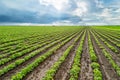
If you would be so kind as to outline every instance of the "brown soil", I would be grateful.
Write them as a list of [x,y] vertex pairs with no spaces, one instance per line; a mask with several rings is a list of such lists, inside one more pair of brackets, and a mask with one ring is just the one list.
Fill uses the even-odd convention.
[[[2,42],[1,44],[6,44],[6,43],[13,42],[12,44],[8,44],[8,45],[4,46],[4,48],[6,48],[5,50],[8,50],[9,48],[6,48],[7,46],[16,46],[19,43],[16,43],[16,41],[23,40],[23,41],[21,41],[21,42],[25,41],[26,42],[28,40],[32,38],[40,37],[36,35],[36,36],[31,36],[31,37],[21,38],[22,39],[10,40],[10,41]],[[1,54],[4,54],[4,52],[3,51],[0,51],[1,52]],[[42,38],[41,38],[42,39]],[[25,40],[26,40],[26,41]]]
[[93,36],[91,34],[91,38],[96,55],[97,53],[99,63],[100,63],[101,68],[103,76],[103,80],[119,80],[119,78],[116,73],[111,64],[109,64],[109,62],[107,58],[106,58],[102,52],[102,50],[100,49]]
[[90,55],[89,54],[88,41],[88,35],[87,33],[84,40],[83,51],[81,58],[81,69],[80,74],[79,78],[80,76],[79,80],[93,80],[93,74],[92,69],[90,63],[91,65]]
[[[33,50],[21,56],[16,58],[17,59],[11,60],[3,65],[0,66],[0,70],[1,69],[6,66],[12,63],[13,62],[14,62],[19,59],[24,58],[24,56],[30,55],[28,54],[37,50],[46,46],[46,44]],[[41,52],[47,51],[45,50]],[[54,46],[54,45],[53,44],[53,46]],[[51,47],[52,47],[52,46],[51,45]],[[39,55],[39,54],[38,53],[38,55]],[[40,53],[40,55],[41,55],[41,54]]]
[[[103,45],[105,49],[111,54],[114,61],[120,66],[120,57],[114,52],[109,48],[107,47],[109,46],[105,45],[103,41],[99,38],[98,38],[97,34],[96,36],[101,44],[102,44],[102,47]],[[94,34],[95,34],[95,33],[94,32]]]
[[[93,29],[87,28],[88,29],[83,28],[82,31],[74,33],[74,37],[70,40],[64,45],[62,46],[51,55],[45,60],[41,63],[33,70],[24,77],[23,80],[42,80],[42,79],[45,75],[48,70],[54,65],[54,63],[58,61],[59,59],[63,54],[66,49],[72,44],[75,39],[75,38],[79,37],[79,39],[74,45],[70,52],[63,63],[61,64],[54,77],[53,76],[54,80],[69,80],[70,74],[71,73],[69,73],[74,60],[75,54],[76,56],[76,51],[80,43],[81,39],[82,35],[83,37],[83,33],[86,29],[86,32],[83,45],[83,51],[81,55],[81,61],[80,59],[81,64],[80,68],[81,68],[79,75],[79,79],[77,80],[93,80],[94,76],[93,75],[93,71],[91,67],[91,63],[89,51],[88,38],[88,32],[90,32],[90,36],[93,46],[95,53],[98,58],[98,62],[100,65],[100,69],[102,72],[103,80],[120,80],[120,78],[117,74],[115,70],[109,62],[109,61],[104,55],[102,51],[104,49],[99,47],[101,46],[99,45],[98,45],[95,39],[95,38],[96,37],[100,43],[104,48],[108,52],[112,55],[113,60],[120,66],[120,57],[114,52],[100,39],[98,35],[99,35],[108,42],[112,45],[115,46],[110,40],[106,40],[104,37],[99,34]],[[56,46],[61,43],[61,42],[65,40],[65,39],[53,45],[48,48],[47,48],[41,52],[30,59],[19,65],[13,69],[9,71],[5,74],[1,76],[0,75],[0,80],[10,80],[11,76],[12,76],[16,73],[20,71],[27,66],[27,65],[32,63],[37,58],[42,55],[48,51],[52,48]],[[0,69],[1,69],[13,62],[19,59],[21,59],[31,53],[26,53],[26,54],[11,61],[1,66],[0,65]],[[93,33],[96,36],[94,38]],[[36,50],[40,49],[41,48],[37,48]],[[71,36],[69,33],[69,37]],[[45,47],[46,45],[42,46]],[[78,34],[82,33],[81,34],[81,35]]]
[[58,44],[60,43],[58,43],[54,45],[45,50],[41,52],[39,53],[41,54],[36,55],[27,61],[26,61],[22,64],[9,71],[5,74],[1,76],[0,75],[0,79],[5,80],[10,80],[11,76],[15,74],[15,73],[19,71],[26,66],[31,63],[37,58],[49,50],[53,47],[57,45]]
[[[11,53],[13,54],[17,53],[30,48],[37,45],[41,44],[43,42],[35,42],[31,44],[30,44],[28,48],[19,48],[13,51],[17,51],[13,53]],[[1,59],[9,57],[11,54],[8,54],[8,55],[5,56],[1,58],[0,57],[0,61]],[[7,54],[8,53],[1,53],[3,54]]]
[[74,39],[72,39],[72,40],[63,46],[52,55],[49,57],[42,63],[37,67],[29,74],[22,80],[42,80],[42,79],[45,75],[46,71],[49,70],[52,65],[60,58],[63,53],[72,43]]
[[[36,41],[31,44],[31,41],[29,39],[27,40],[26,38],[25,40],[21,41],[20,43],[29,44],[29,46],[34,46],[38,44],[40,44],[44,42],[36,42]],[[19,44],[19,43],[14,43],[6,46],[4,46],[5,48],[9,46],[12,46],[12,47],[15,46],[16,47],[17,44]],[[38,38],[39,40],[43,40],[48,37],[48,35],[44,37],[41,38],[39,38],[40,36],[37,36],[35,38]],[[18,49],[20,49],[20,50],[16,51],[19,52],[26,49],[20,49],[19,47]],[[6,54],[4,52],[0,51],[1,52],[1,54]],[[51,36],[52,37],[54,38],[52,35],[49,35],[49,37]],[[2,58],[8,57],[9,55],[6,56]],[[45,42],[50,40],[48,39]],[[6,49],[4,51],[9,49]],[[2,59],[1,57],[0,59]],[[17,49],[14,49],[17,50]],[[34,38],[34,37],[33,37]],[[16,53],[16,52],[15,52]]]
[[75,54],[76,54],[77,47],[79,46],[79,43],[83,34],[79,37],[79,39],[74,45],[69,54],[65,60],[61,65],[56,73],[54,77],[54,80],[68,80],[69,78],[69,72],[73,63]]
[[[106,39],[104,40],[108,42],[108,43],[116,48],[116,51],[117,49],[120,54],[120,49],[117,45],[116,47],[116,44],[113,43],[109,40],[103,36],[105,34],[102,35],[97,32],[94,33],[96,33],[102,37],[104,39]],[[112,39],[111,38],[111,40],[112,40]]]

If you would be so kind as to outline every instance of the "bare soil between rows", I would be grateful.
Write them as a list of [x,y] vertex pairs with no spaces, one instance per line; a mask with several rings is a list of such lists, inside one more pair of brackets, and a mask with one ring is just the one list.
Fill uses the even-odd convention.
[[100,64],[101,69],[103,77],[103,80],[119,80],[119,78],[112,66],[109,62],[107,58],[106,58],[102,52],[102,48],[101,50],[98,45],[95,40],[95,39],[91,33],[91,38],[94,49],[96,54],[98,58],[98,60]]
[[[59,43],[57,43],[54,45],[41,52],[37,55],[36,55],[30,59],[26,61],[22,64],[9,71],[5,74],[1,76],[0,77],[1,80],[10,80],[11,76],[18,72],[19,71],[26,66],[31,63],[37,58],[49,50],[53,47],[61,43],[60,41]],[[77,35],[78,35],[79,34],[75,35],[74,39]]]
[[[107,51],[108,52],[112,55],[113,60],[120,66],[120,58],[117,53],[114,52],[109,48],[108,47],[100,38],[98,38],[97,34],[96,36],[101,44],[101,45],[105,46],[104,47]],[[95,33],[94,32],[94,34],[95,34]]]
[[42,80],[42,78],[46,75],[44,74],[48,71],[46,70],[49,70],[52,65],[61,57],[64,52],[73,42],[76,37],[71,40],[66,44],[59,49],[55,52],[54,53],[54,54],[49,57],[37,67],[30,73],[26,76],[25,77],[23,80]]
[[88,36],[87,31],[86,33],[83,46],[83,52],[81,56],[81,70],[79,76],[79,80],[93,80],[93,71],[92,70],[90,57],[89,52],[88,40]]
[[79,45],[81,38],[83,35],[84,34],[81,34],[78,40],[74,45],[73,47],[69,53],[69,54],[65,60],[61,65],[57,71],[54,77],[54,80],[69,80],[70,75],[69,75],[71,67],[72,67],[73,61],[76,54],[76,51]]

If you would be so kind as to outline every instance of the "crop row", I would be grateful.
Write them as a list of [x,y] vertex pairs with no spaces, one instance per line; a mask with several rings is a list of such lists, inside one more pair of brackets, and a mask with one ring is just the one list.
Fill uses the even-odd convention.
[[113,51],[116,53],[118,53],[118,50],[113,46],[104,39],[103,40],[103,36],[102,38],[101,36],[96,34],[97,37],[98,35],[99,39],[100,39]]
[[79,40],[80,36],[78,37],[77,37],[71,45],[71,47],[70,45],[59,59],[58,61],[54,63],[52,67],[47,71],[45,77],[44,76],[43,80],[52,80],[55,74],[59,68],[62,63],[64,62],[70,51],[73,47],[75,43]]
[[92,33],[95,39],[95,40],[99,46],[100,47],[102,47],[102,49],[103,47],[102,52],[106,58],[107,58],[109,62],[115,70],[119,77],[120,75],[120,68],[115,62],[112,58],[112,57],[109,52],[107,52],[104,48],[100,43],[94,34]]
[[[52,40],[41,44],[36,46],[34,46],[28,49],[22,51],[18,53],[13,54],[6,58],[1,59],[0,61],[0,65],[6,64],[5,63],[10,61],[11,60],[16,59],[18,57],[25,55],[27,53],[29,53],[34,50],[40,48],[43,46],[52,42],[55,40],[58,40],[59,42],[59,38],[55,39],[52,39]],[[38,51],[40,50],[35,50]],[[63,35],[63,37],[64,37],[64,36]],[[34,52],[35,52],[36,51],[34,51]]]
[[83,27],[75,27],[77,28],[69,27],[63,27],[65,28],[61,27],[44,27],[46,26],[42,27],[34,27],[36,26],[32,27],[23,27],[13,26],[15,27],[9,26],[5,26],[7,27],[0,27],[0,44],[8,43],[9,42],[13,42],[19,40],[23,40],[27,38],[33,38],[39,36],[44,36],[48,34],[48,35],[54,33],[67,32],[71,32],[72,30],[72,32],[76,31],[80,31],[78,30],[82,28]]
[[[70,37],[67,36],[67,37],[64,37],[56,41],[55,41],[45,47],[41,48],[41,49],[37,50],[24,57],[21,59],[16,60],[16,61],[3,68],[2,70],[0,70],[0,75],[2,75],[4,74],[10,70],[25,62],[25,61],[29,60],[31,58],[40,53],[41,51],[45,50],[51,46],[56,44],[56,43],[60,42],[66,39],[68,40],[69,39],[69,40],[74,37],[75,35],[72,36]],[[69,38],[67,39],[67,38]]]
[[80,42],[77,50],[76,49],[76,53],[73,64],[70,70],[70,79],[68,80],[78,80],[79,76],[80,69],[80,65],[81,61],[80,63],[82,51],[84,38],[85,38],[85,31]]
[[115,40],[113,40],[114,38],[112,36],[112,40],[109,36],[110,35],[105,35],[105,33],[103,34],[99,32],[96,32],[101,36],[107,41],[110,43],[114,44],[116,46],[117,46],[116,43],[117,44]]
[[[113,44],[119,47],[120,47],[120,39],[119,41],[120,37],[119,36],[114,33],[116,32],[112,33],[110,32],[112,31],[108,31],[104,30],[106,31],[97,30],[95,31],[100,33],[98,34],[100,34],[108,40],[109,41],[112,43],[115,43]],[[104,36],[103,35],[104,33]]]
[[98,63],[98,59],[95,53],[92,43],[90,37],[90,33],[88,36],[89,48],[90,58],[91,62],[91,66],[93,70],[94,80],[102,80],[102,73],[100,69],[100,64]]
[[[20,48],[20,49],[14,51],[10,50],[9,53],[3,54],[0,55],[0,58],[5,57],[5,56],[12,55],[13,54],[14,55],[16,53],[21,51],[23,52],[24,50],[28,50],[28,51],[34,47],[34,50],[35,48],[37,49],[40,45],[45,44],[47,42],[47,44],[53,41],[63,37],[69,35],[69,34],[65,34],[65,35],[54,35],[54,37],[48,37],[49,38],[43,39],[43,40],[37,41],[38,43],[35,44],[29,45],[28,46],[21,46],[21,47],[24,47],[22,49]],[[39,45],[39,44],[41,44]],[[18,51],[16,52],[16,51]],[[29,50],[28,49],[29,49]]]
[[36,67],[47,58],[51,55],[54,54],[52,53],[61,47],[61,46],[65,45],[68,41],[72,39],[74,37],[69,37],[71,38],[68,38],[60,44],[59,44],[56,46],[52,48],[52,49],[45,53],[41,56],[39,58],[35,59],[34,63],[33,61],[30,65],[28,65],[19,72],[14,75],[13,75],[11,80],[21,80],[25,75],[31,71]]
[[[38,40],[42,40],[50,36],[51,35],[46,35],[45,37],[43,36],[39,36],[28,39],[27,38],[25,39],[16,41],[3,44],[0,46],[0,50],[6,52],[10,52],[8,50],[12,48],[13,51],[15,48],[17,49],[22,46],[26,45],[30,45],[31,42],[34,43],[38,41]],[[25,45],[25,43],[26,43],[26,44]],[[15,46],[15,47],[14,48],[14,46]],[[6,50],[8,51],[5,51]]]
[[[21,48],[26,48],[26,46],[29,46],[40,41],[44,40],[48,38],[50,38],[57,35],[61,35],[65,33],[64,32],[62,33],[57,33],[47,34],[44,36],[45,35],[41,36],[38,36],[28,39],[27,38],[20,41],[18,39],[17,43],[16,41],[14,42],[10,42],[13,44],[9,45],[9,43],[4,44],[0,45],[0,51],[3,51],[5,53]],[[65,34],[68,34],[66,31]]]
[[21,45],[18,44],[17,47],[20,47],[14,50],[12,49],[7,49],[7,51],[5,49],[4,52],[9,52],[10,53],[5,53],[0,55],[0,59],[1,58],[5,56],[9,55],[22,51],[26,49],[28,49],[32,47],[37,46],[39,44],[46,42],[48,40],[53,39],[50,37],[51,38],[48,37],[47,39],[43,39],[42,41],[42,38],[39,42],[39,40],[33,41],[31,41],[31,44],[29,44],[25,45],[27,44]]

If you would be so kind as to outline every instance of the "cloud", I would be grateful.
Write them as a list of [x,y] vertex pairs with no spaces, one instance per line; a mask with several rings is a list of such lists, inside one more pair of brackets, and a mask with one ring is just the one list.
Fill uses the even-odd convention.
[[69,0],[58,0],[60,1],[54,0],[39,0],[40,4],[43,5],[47,6],[51,5],[51,6],[55,7],[56,10],[61,11],[65,9],[67,5],[68,7],[69,5]]
[[98,8],[104,8],[103,2],[99,0],[94,0]]
[[73,12],[72,14],[76,16],[80,16],[81,17],[82,16],[88,11],[87,8],[88,7],[86,2],[77,2],[76,1],[77,7]]
[[119,8],[115,10],[116,13],[120,13],[120,8]]
[[107,18],[112,16],[110,12],[111,10],[107,8],[103,9],[102,13],[99,15],[100,17]]
[[119,0],[58,0],[31,0],[27,1],[23,0],[16,0],[12,1],[8,0],[1,0],[0,3],[0,23],[10,22],[11,23],[17,23],[15,22],[22,23],[30,23],[47,24],[54,24],[52,23],[59,24],[91,24],[120,24],[119,21],[120,23],[120,4]]

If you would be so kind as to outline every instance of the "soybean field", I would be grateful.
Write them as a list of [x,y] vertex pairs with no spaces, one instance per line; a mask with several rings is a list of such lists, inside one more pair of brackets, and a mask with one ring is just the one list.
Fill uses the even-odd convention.
[[0,80],[120,80],[120,27],[118,26],[42,26],[0,26]]

